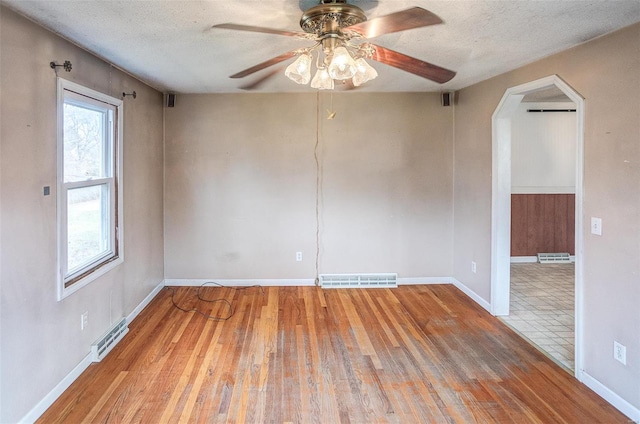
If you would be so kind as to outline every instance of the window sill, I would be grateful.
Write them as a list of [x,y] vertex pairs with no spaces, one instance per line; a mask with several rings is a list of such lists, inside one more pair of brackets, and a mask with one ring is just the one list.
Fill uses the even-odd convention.
[[[59,289],[58,296],[58,302],[64,299],[90,283],[94,281],[117,267],[124,262],[124,260],[121,254],[119,257],[107,263],[74,283],[68,287],[64,287],[64,282],[60,282],[58,285]],[[63,278],[60,275],[59,278]]]

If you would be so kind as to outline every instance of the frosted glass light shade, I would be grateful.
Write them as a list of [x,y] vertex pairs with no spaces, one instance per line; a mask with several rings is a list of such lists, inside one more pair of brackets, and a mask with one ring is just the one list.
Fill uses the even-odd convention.
[[338,47],[334,50],[332,59],[328,69],[328,73],[332,79],[341,80],[351,79],[356,73],[356,66],[355,62],[345,47]]
[[330,90],[334,88],[334,81],[330,76],[326,68],[319,68],[311,82],[311,87],[313,88],[325,90]]
[[366,62],[364,58],[360,58],[355,61],[357,71],[356,72],[352,79],[354,86],[359,86],[364,83],[371,80],[376,78],[378,75],[377,71]]
[[285,76],[286,76],[293,81],[299,84],[308,84],[311,78],[310,69],[312,58],[310,54],[302,54],[291,64],[286,68],[285,72]]

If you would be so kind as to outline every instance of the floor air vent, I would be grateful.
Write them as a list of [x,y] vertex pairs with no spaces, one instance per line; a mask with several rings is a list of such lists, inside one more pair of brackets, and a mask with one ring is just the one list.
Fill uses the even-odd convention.
[[127,334],[129,330],[126,322],[126,318],[122,318],[117,324],[102,337],[95,342],[91,347],[92,359],[93,362],[100,362],[122,338]]
[[554,263],[571,263],[570,253],[538,253],[537,255],[539,263],[543,264]]
[[389,274],[326,274],[320,275],[320,285],[324,288],[393,288],[397,287],[397,274],[387,273]]

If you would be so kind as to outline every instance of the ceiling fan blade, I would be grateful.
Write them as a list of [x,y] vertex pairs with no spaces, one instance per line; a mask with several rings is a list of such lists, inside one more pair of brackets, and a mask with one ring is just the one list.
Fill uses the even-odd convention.
[[247,84],[238,87],[243,90],[253,90],[259,88],[262,84],[275,75],[281,72],[284,68],[280,67],[269,71],[269,72],[264,75],[253,81]]
[[446,69],[400,53],[377,45],[371,44],[374,49],[372,59],[379,62],[392,66],[405,71],[436,82],[441,84],[450,81],[456,74],[456,72]]
[[366,38],[376,37],[382,35],[406,30],[416,28],[439,24],[443,22],[438,16],[429,11],[419,7],[416,7],[402,11],[393,13],[362,22],[345,28],[345,29],[354,31]]
[[211,28],[219,28],[235,30],[253,32],[273,34],[287,36],[303,38],[309,38],[307,33],[302,32],[288,31],[269,28],[263,27],[244,25],[231,23],[224,23],[222,24],[213,25]]
[[230,78],[242,78],[249,75],[266,68],[286,60],[297,55],[297,50],[293,50],[295,51],[290,51],[249,68],[246,69],[230,76]]

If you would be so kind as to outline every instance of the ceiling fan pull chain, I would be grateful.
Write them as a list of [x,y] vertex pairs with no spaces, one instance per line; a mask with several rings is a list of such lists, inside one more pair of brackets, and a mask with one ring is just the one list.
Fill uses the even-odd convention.
[[328,115],[327,119],[330,120],[334,119],[336,115],[336,111],[333,108],[333,91],[334,90],[330,91],[330,108],[328,111]]

